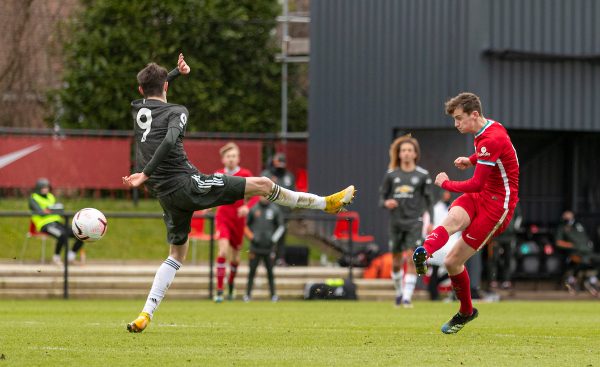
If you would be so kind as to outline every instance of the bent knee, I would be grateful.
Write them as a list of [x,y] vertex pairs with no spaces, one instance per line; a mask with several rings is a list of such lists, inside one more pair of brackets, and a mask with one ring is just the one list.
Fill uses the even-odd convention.
[[470,223],[470,219],[467,213],[461,208],[461,210],[451,210],[448,215],[444,221],[443,226],[447,228],[449,235],[465,229]]
[[247,181],[246,194],[250,196],[258,195],[265,196],[269,195],[273,187],[273,183],[270,178],[264,177],[251,177],[246,179]]

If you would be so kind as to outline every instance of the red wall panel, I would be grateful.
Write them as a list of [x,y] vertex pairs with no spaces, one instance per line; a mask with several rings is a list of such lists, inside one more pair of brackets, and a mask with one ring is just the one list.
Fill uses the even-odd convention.
[[130,148],[131,140],[127,138],[69,137],[62,139],[57,139],[49,137],[0,136],[0,187],[31,188],[39,177],[47,177],[54,188],[91,188],[118,189],[123,188],[120,177],[130,172]]
[[[188,139],[184,141],[184,148],[188,155],[188,159],[203,173],[209,174],[214,172],[218,169],[222,168],[221,158],[219,154],[219,149],[226,144],[230,140],[194,140]],[[258,175],[262,170],[262,142],[258,141],[234,141],[239,146],[241,154],[241,160],[240,165],[250,170],[254,175]]]

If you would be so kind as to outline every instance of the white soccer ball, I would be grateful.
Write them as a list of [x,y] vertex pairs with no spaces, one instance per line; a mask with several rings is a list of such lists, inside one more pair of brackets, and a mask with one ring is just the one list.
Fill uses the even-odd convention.
[[78,211],[74,216],[72,222],[72,229],[75,236],[79,239],[86,242],[92,242],[100,240],[106,233],[107,229],[107,221],[103,213],[96,209],[92,208],[85,208]]

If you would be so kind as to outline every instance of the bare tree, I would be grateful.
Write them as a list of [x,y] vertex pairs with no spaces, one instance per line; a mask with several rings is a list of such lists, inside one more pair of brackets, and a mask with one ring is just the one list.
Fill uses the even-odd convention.
[[60,87],[62,66],[60,44],[57,40],[59,22],[66,19],[77,8],[78,0],[2,0],[0,16],[0,108],[2,112],[0,119],[0,126],[29,127],[41,127],[46,126],[44,119],[47,115],[46,93],[50,89]]

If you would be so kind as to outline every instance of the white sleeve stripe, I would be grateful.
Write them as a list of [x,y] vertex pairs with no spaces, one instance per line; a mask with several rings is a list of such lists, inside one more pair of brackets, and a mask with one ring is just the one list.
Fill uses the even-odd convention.
[[477,160],[477,164],[478,163],[491,166],[495,166],[496,164],[497,163],[481,160]]

